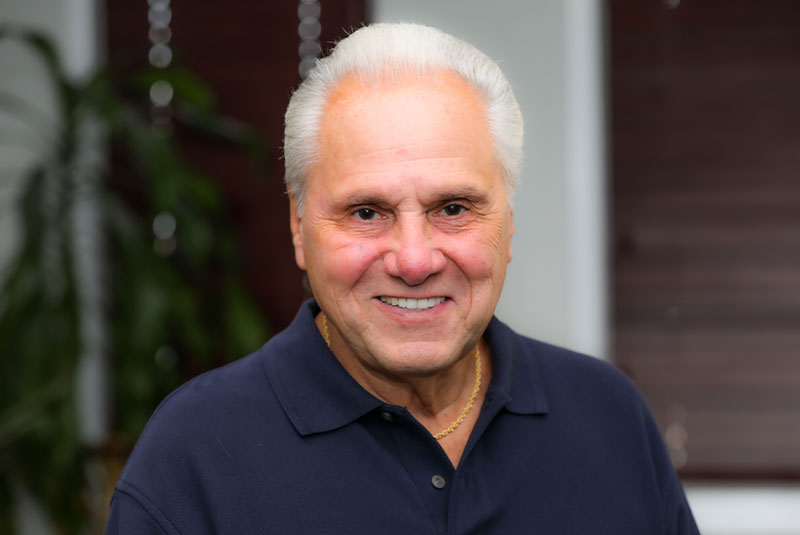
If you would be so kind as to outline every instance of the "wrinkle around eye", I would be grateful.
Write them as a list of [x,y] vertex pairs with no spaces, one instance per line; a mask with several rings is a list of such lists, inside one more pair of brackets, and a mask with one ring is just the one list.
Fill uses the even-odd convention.
[[465,231],[476,227],[476,219],[468,210],[456,216],[451,216],[443,215],[437,212],[432,219],[432,222],[435,227],[441,231],[448,233],[453,233]]

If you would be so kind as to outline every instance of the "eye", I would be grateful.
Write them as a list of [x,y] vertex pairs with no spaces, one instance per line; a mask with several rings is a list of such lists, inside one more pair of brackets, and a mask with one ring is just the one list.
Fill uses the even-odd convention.
[[449,216],[455,216],[459,215],[467,209],[463,205],[457,204],[447,204],[441,211],[444,215]]
[[378,215],[376,211],[372,209],[368,208],[361,208],[356,211],[355,214],[359,219],[367,221],[375,219]]

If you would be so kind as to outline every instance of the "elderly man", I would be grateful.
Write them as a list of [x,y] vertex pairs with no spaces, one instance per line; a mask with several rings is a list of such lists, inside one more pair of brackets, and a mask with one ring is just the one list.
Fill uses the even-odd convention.
[[520,163],[522,120],[511,89],[497,66],[476,49],[436,30],[414,25],[376,25],[356,30],[319,63],[292,98],[286,116],[285,156],[296,262],[307,274],[315,299],[303,304],[293,324],[253,355],[195,379],[176,391],[160,406],[142,436],[115,490],[107,533],[187,534],[437,534],[686,534],[698,532],[650,414],[632,384],[607,364],[516,335],[493,316],[512,254],[513,214],[510,202]]

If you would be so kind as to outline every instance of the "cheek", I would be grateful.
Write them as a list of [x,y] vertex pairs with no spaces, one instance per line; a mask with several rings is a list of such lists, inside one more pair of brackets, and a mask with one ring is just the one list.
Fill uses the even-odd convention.
[[494,232],[486,232],[486,228],[479,231],[459,233],[457,240],[453,240],[448,248],[448,256],[455,262],[468,278],[475,280],[488,279],[496,279],[498,274],[504,274],[507,262],[508,239],[502,231]]
[[379,260],[381,255],[380,250],[374,243],[360,239],[349,239],[345,237],[327,237],[323,235],[318,242],[322,246],[315,248],[318,254],[315,265],[324,272],[317,272],[321,279],[329,283],[348,286],[354,285],[375,262]]

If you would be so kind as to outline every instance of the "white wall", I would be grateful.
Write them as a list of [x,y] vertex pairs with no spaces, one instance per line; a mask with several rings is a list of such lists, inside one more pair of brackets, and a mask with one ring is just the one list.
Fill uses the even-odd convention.
[[[479,0],[373,0],[373,21],[409,21],[432,25],[467,40],[499,62],[515,89],[526,123],[525,170],[515,204],[514,255],[497,315],[523,333],[598,356],[607,357],[608,313],[606,260],[605,135],[603,104],[603,14],[598,0],[506,0],[491,2]],[[800,535],[800,485],[691,483],[685,489],[703,535]]]

